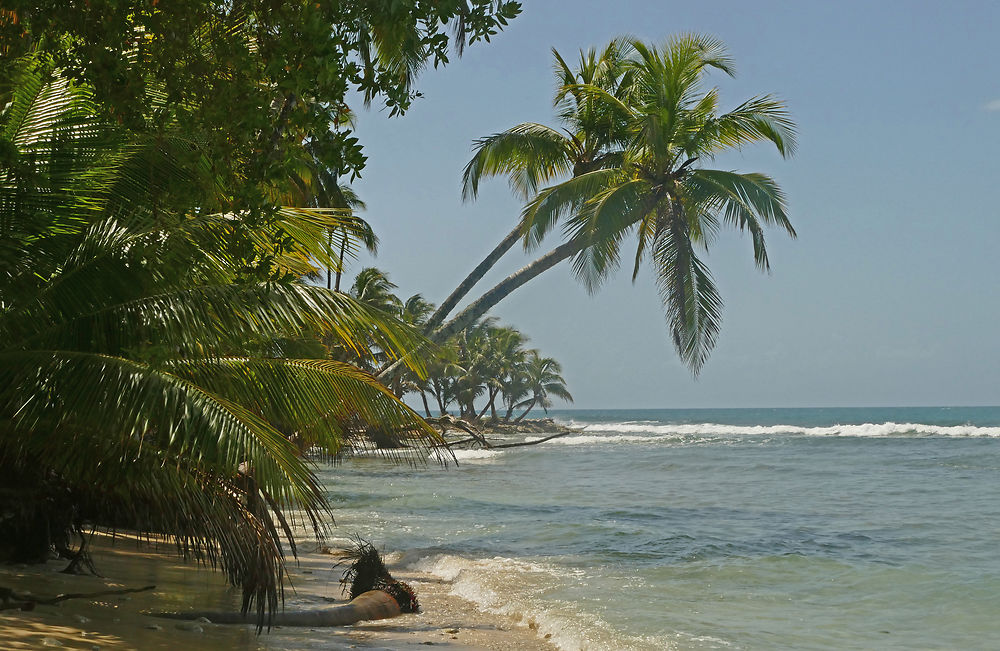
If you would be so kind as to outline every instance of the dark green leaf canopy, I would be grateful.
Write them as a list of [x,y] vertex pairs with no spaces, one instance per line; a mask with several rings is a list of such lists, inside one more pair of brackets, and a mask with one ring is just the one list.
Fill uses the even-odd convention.
[[[277,607],[282,588],[284,541],[294,546],[291,527],[302,523],[322,535],[330,507],[304,453],[315,446],[333,455],[370,433],[406,445],[434,446],[438,435],[370,375],[349,364],[323,359],[291,360],[280,356],[282,341],[318,331],[365,356],[374,342],[383,356],[403,358],[415,374],[424,374],[422,362],[408,354],[426,342],[405,324],[348,296],[297,282],[297,275],[334,259],[326,235],[332,230],[353,233],[349,218],[340,210],[278,208],[267,223],[250,229],[236,214],[204,210],[219,204],[220,188],[208,165],[192,164],[192,141],[171,132],[142,136],[94,117],[91,91],[28,61],[20,68],[11,101],[0,115],[0,141],[11,164],[0,169],[0,473],[0,530],[16,540],[21,523],[62,512],[69,523],[129,528],[150,535],[173,535],[182,553],[221,566],[244,593],[243,609],[256,608],[260,619]],[[244,268],[247,257],[268,262],[266,273]]]

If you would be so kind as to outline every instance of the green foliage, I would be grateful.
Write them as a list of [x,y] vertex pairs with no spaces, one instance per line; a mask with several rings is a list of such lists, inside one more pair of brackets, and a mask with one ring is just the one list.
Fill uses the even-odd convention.
[[525,411],[514,422],[519,422],[531,411],[534,406],[540,406],[547,412],[552,405],[551,396],[557,397],[570,403],[574,400],[565,385],[565,380],[561,377],[562,370],[561,365],[553,358],[541,357],[537,351],[530,351],[518,370],[518,386],[524,394],[529,396],[517,403],[511,403],[511,410],[521,407],[526,407]]
[[0,13],[0,88],[9,88],[12,81],[7,74],[11,60],[31,52],[94,89],[103,116],[136,132],[160,133],[175,126],[201,142],[225,186],[231,210],[258,209],[275,203],[268,187],[293,175],[308,145],[309,155],[337,177],[358,174],[366,164],[362,146],[351,130],[347,96],[360,92],[367,103],[379,99],[393,115],[405,112],[418,94],[412,85],[416,75],[426,64],[441,65],[467,44],[488,40],[520,13],[520,3],[509,0],[346,0],[275,2],[263,0],[169,0],[97,0],[67,3],[60,0],[9,0]]
[[[615,39],[601,52],[582,52],[578,66],[572,70],[556,51],[556,107],[563,131],[528,123],[476,142],[476,154],[465,169],[465,195],[474,198],[482,176],[507,175],[514,191],[530,198],[521,216],[520,228],[526,247],[536,246],[560,223],[566,243],[559,253],[570,257],[574,274],[593,292],[620,266],[624,240],[636,235],[633,279],[644,259],[652,263],[673,343],[682,360],[697,374],[717,341],[723,305],[708,268],[699,258],[697,248],[706,248],[720,225],[734,227],[751,235],[755,263],[763,270],[770,268],[764,242],[764,226],[775,226],[794,236],[786,211],[785,197],[774,180],[765,175],[704,168],[720,153],[754,143],[770,143],[785,157],[795,149],[795,126],[782,102],[768,95],[751,98],[725,114],[718,111],[719,91],[704,87],[709,70],[733,75],[733,65],[721,41],[687,33],[654,48],[636,39]],[[476,314],[460,314],[449,326],[477,317],[524,282],[515,278],[500,291],[489,293],[490,303],[474,302]],[[530,264],[522,273],[527,280],[533,272]]]
[[[291,360],[280,354],[305,332],[323,332],[361,356],[374,345],[388,358],[406,357],[413,372],[423,374],[424,367],[407,353],[424,345],[424,339],[399,321],[347,296],[295,281],[305,271],[334,262],[327,237],[331,230],[352,232],[340,210],[277,209],[267,223],[251,229],[234,214],[208,210],[225,202],[207,159],[198,164],[198,147],[172,129],[154,137],[133,132],[95,117],[92,91],[29,63],[17,70],[18,83],[0,117],[0,137],[8,164],[0,172],[0,474],[0,538],[23,535],[25,528],[64,529],[89,524],[132,529],[147,535],[173,535],[182,554],[223,568],[232,583],[243,587],[243,611],[256,607],[259,625],[281,598],[285,542],[294,553],[293,525],[302,524],[322,534],[330,507],[303,451],[317,447],[332,455],[369,432],[412,445],[435,445],[437,435],[375,379],[351,365],[331,360]],[[269,266],[247,270],[248,258]]]

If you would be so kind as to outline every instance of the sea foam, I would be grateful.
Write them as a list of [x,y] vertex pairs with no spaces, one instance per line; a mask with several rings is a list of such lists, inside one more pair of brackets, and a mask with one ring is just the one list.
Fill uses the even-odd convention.
[[539,600],[531,595],[544,593],[565,581],[585,581],[585,571],[519,559],[500,557],[472,559],[450,554],[436,554],[423,557],[409,565],[410,569],[429,574],[452,584],[450,593],[475,604],[483,611],[510,617],[520,625],[533,629],[564,651],[602,651],[647,650],[669,648],[671,640],[660,636],[632,636],[615,629],[594,613],[583,612],[578,604],[552,599]]
[[737,425],[708,423],[686,424],[659,424],[622,422],[590,424],[586,426],[584,434],[556,439],[552,442],[567,445],[576,445],[596,443],[614,443],[647,442],[659,438],[676,439],[680,437],[703,436],[725,437],[730,436],[791,435],[849,437],[896,437],[919,436],[976,437],[1000,437],[1000,427],[988,427],[969,425],[942,426],[917,423],[901,423],[889,422],[809,427],[794,425]]
[[[503,451],[498,450],[480,449],[455,449],[450,452],[459,461],[477,461],[490,460],[502,455]],[[450,460],[451,458],[449,454],[435,450],[429,455],[428,459],[433,461]]]

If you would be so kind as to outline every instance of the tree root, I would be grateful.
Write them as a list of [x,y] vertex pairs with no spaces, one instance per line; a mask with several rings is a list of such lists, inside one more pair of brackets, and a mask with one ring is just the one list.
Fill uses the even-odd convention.
[[24,611],[29,611],[34,609],[36,605],[52,605],[70,599],[87,599],[106,596],[128,594],[156,589],[155,584],[140,588],[136,588],[102,591],[90,593],[68,593],[60,594],[54,597],[46,598],[16,593],[11,588],[0,587],[0,610],[17,609]]

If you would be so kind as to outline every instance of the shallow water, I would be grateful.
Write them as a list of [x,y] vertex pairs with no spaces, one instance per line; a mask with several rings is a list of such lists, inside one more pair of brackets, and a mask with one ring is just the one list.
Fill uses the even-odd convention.
[[399,467],[374,459],[358,459],[320,470],[337,508],[338,537],[358,533],[399,554],[397,563],[455,579],[455,592],[489,610],[520,615],[565,649],[996,648],[1000,641],[1000,556],[996,552],[1000,519],[1000,411],[995,408],[555,411],[556,419],[586,428],[584,433],[507,451],[459,453],[459,467]]

